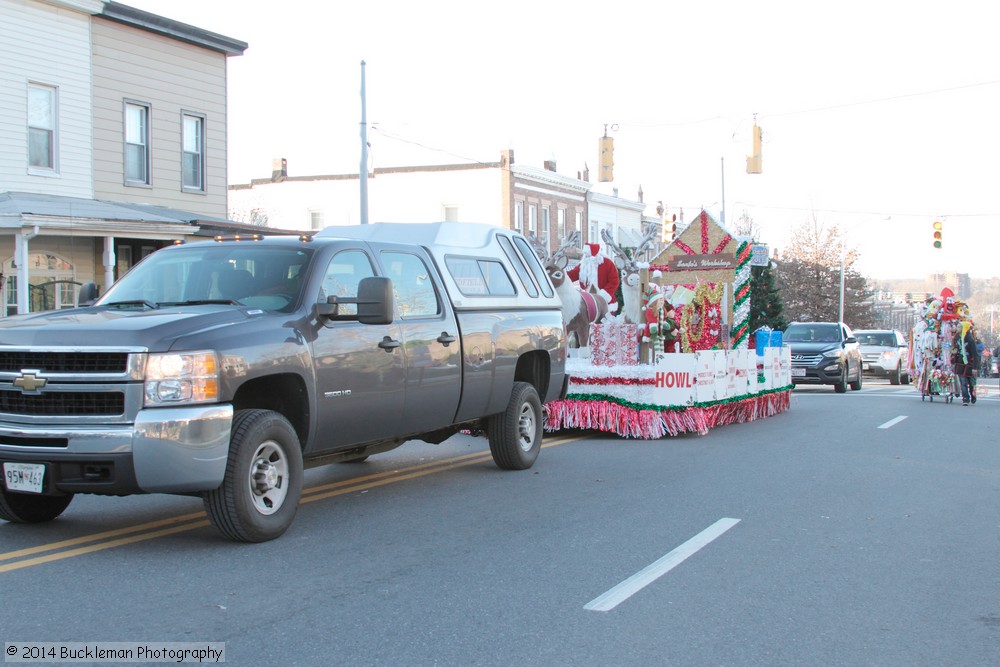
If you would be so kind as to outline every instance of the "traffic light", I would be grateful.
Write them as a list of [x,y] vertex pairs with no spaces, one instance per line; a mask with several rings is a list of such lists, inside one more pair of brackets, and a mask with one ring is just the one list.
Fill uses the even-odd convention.
[[599,182],[613,182],[613,152],[614,148],[613,143],[613,139],[605,134],[599,141]]
[[674,214],[668,217],[665,214],[662,219],[662,227],[661,242],[665,244],[673,243],[676,226],[675,224],[677,216]]
[[935,221],[933,224],[934,233],[933,231],[933,247],[936,249],[942,249],[942,228],[943,226],[941,221]]

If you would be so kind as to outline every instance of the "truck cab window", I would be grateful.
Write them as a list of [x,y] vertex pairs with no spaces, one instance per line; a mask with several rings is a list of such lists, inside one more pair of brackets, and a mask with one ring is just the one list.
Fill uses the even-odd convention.
[[[374,276],[375,274],[368,256],[364,252],[357,250],[347,250],[336,254],[327,268],[319,295],[319,302],[325,302],[329,296],[348,297],[356,297],[361,279]],[[357,306],[354,304],[342,304],[340,314],[357,314]]]
[[391,251],[383,251],[382,258],[388,277],[392,279],[396,301],[401,317],[405,318],[437,316],[441,310],[430,271],[421,258],[414,254]]

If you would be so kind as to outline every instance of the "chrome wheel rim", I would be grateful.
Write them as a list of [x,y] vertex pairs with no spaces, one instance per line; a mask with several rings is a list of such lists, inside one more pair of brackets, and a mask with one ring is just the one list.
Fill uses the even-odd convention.
[[529,452],[532,448],[534,443],[536,427],[536,417],[531,405],[527,402],[522,404],[518,421],[518,442],[519,446],[523,452]]
[[266,441],[260,445],[254,455],[249,471],[249,485],[250,497],[255,509],[262,515],[270,515],[278,511],[282,506],[287,495],[289,468],[288,461],[281,447],[275,441]]

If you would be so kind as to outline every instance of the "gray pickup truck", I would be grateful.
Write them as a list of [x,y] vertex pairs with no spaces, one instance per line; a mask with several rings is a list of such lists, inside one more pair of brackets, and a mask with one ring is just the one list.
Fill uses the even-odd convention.
[[61,515],[76,493],[119,495],[161,493],[200,495],[212,524],[225,536],[236,541],[259,542],[279,537],[292,523],[302,490],[303,468],[334,462],[357,462],[415,439],[437,444],[460,430],[485,431],[495,463],[502,469],[528,469],[536,459],[542,442],[543,404],[565,396],[567,344],[560,302],[538,258],[522,235],[496,227],[463,223],[381,224],[326,229],[314,236],[221,238],[165,248],[143,260],[99,298],[92,284],[80,290],[85,307],[0,319],[0,460],[3,472],[0,518],[13,522],[43,522]]

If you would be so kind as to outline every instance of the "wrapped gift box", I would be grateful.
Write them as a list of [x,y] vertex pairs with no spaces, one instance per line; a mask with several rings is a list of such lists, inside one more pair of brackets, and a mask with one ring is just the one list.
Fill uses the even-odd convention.
[[629,323],[615,323],[592,324],[590,335],[590,355],[591,363],[596,366],[633,366],[638,364],[639,352],[639,337],[641,332],[638,325]]

